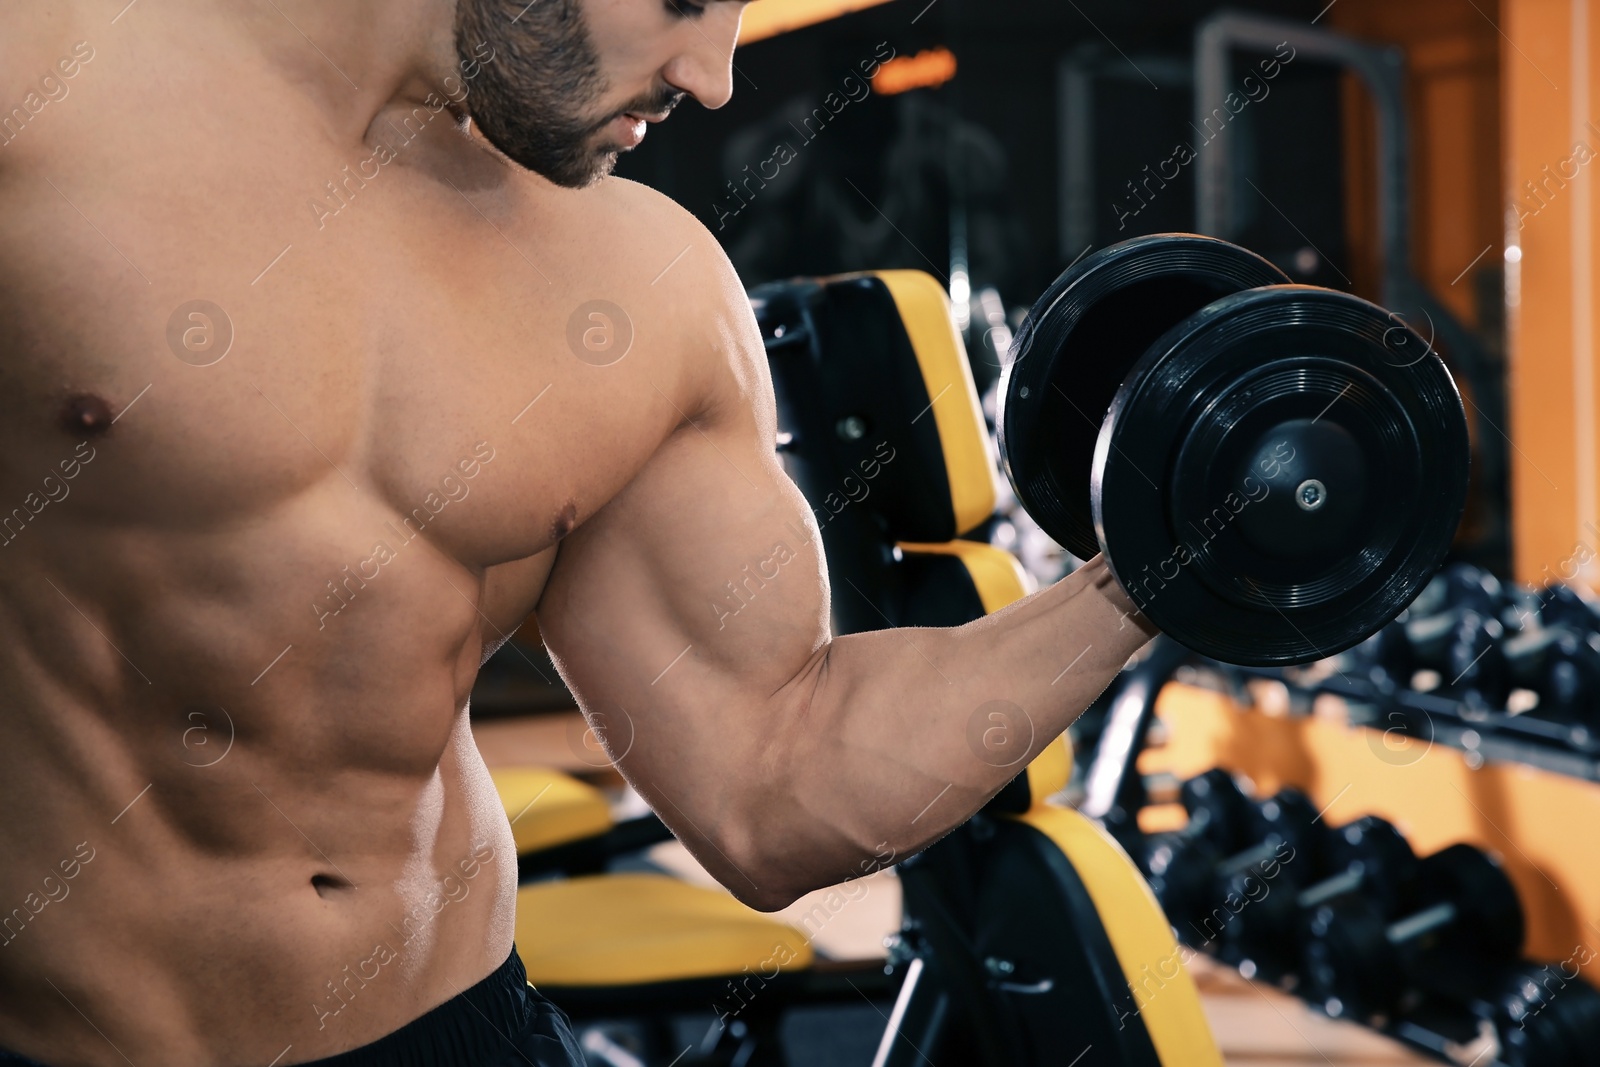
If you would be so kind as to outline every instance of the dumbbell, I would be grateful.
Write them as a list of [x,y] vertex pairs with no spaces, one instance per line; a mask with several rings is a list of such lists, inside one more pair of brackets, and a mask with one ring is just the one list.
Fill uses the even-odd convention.
[[1600,611],[1588,595],[1562,583],[1552,582],[1541,590],[1522,590],[1515,613],[1522,631],[1507,641],[1506,652],[1514,683],[1538,693],[1540,703],[1530,714],[1564,723],[1591,724],[1600,716]]
[[1150,889],[1175,926],[1204,904],[1210,887],[1210,869],[1202,870],[1185,859],[1191,853],[1225,857],[1242,845],[1250,810],[1250,801],[1231,774],[1218,767],[1184,781],[1178,797],[1190,817],[1184,829],[1150,835],[1144,844],[1141,866],[1149,879]]
[[1443,567],[1426,585],[1409,607],[1410,617],[1419,619],[1454,611],[1473,611],[1486,617],[1498,617],[1511,600],[1511,593],[1491,572],[1468,563],[1456,562]]
[[1456,692],[1476,692],[1492,705],[1502,705],[1510,689],[1511,668],[1502,645],[1506,635],[1501,618],[1508,600],[1495,576],[1466,564],[1452,564],[1434,578],[1407,610],[1403,618],[1390,623],[1351,651],[1353,665],[1398,687],[1409,688],[1414,672],[1425,667],[1439,673],[1443,688]]
[[1552,582],[1536,594],[1538,616],[1544,627],[1565,626],[1582,634],[1600,633],[1600,609],[1591,598],[1568,585],[1558,582]]
[[1346,650],[1374,632],[1414,599],[1443,560],[1464,507],[1468,470],[1467,420],[1453,381],[1429,346],[1394,315],[1348,294],[1297,284],[1265,260],[1228,242],[1176,233],[1137,238],[1092,253],[1068,268],[1036,303],[1012,343],[1001,389],[997,426],[1004,466],[1018,500],[1045,532],[1081,559],[1103,553],[1112,573],[1145,616],[1182,645],[1223,662],[1262,666],[1310,662]]
[[1299,943],[1306,916],[1323,904],[1356,893],[1376,901],[1385,913],[1393,911],[1416,880],[1419,862],[1405,837],[1388,821],[1376,816],[1365,816],[1328,833],[1319,853],[1313,852],[1302,865],[1298,860],[1286,866],[1287,880],[1244,910],[1226,927],[1218,952],[1223,959],[1250,972],[1276,976],[1296,971],[1300,961]]
[[1600,1044],[1600,993],[1581,976],[1566,974],[1555,966],[1520,961],[1506,969],[1484,995],[1473,1000],[1474,1013],[1493,1024],[1501,1047],[1496,1061],[1508,1067],[1591,1067]]
[[1564,624],[1533,627],[1505,641],[1504,652],[1514,684],[1535,692],[1539,698],[1538,704],[1530,713],[1542,718],[1571,723],[1591,723],[1600,704],[1600,634],[1580,632]]
[[1407,623],[1407,633],[1411,640],[1414,660],[1418,667],[1432,669],[1440,675],[1440,688],[1447,692],[1479,694],[1489,705],[1502,706],[1510,690],[1510,670],[1501,644],[1505,638],[1504,628],[1498,619],[1469,610],[1457,610]]
[[[1475,692],[1491,705],[1502,706],[1510,689],[1510,669],[1501,646],[1506,634],[1500,616],[1507,602],[1501,583],[1489,572],[1460,562],[1443,569],[1413,606],[1405,628],[1415,668],[1429,668],[1439,673],[1443,689],[1460,693]],[[1438,610],[1429,610],[1437,600]]]
[[1539,702],[1532,714],[1555,721],[1595,726],[1600,718],[1600,634],[1592,633],[1584,635],[1570,631],[1562,636],[1548,654],[1540,684],[1535,688],[1539,696]]
[[1392,688],[1410,688],[1412,676],[1417,669],[1415,659],[1406,630],[1406,612],[1389,623],[1348,652],[1350,670],[1365,674],[1374,682]]
[[1393,918],[1377,903],[1363,896],[1343,896],[1318,905],[1311,914],[1302,946],[1302,994],[1332,1015],[1368,1019],[1391,1016],[1410,1001],[1418,958],[1427,952],[1483,962],[1508,962],[1518,957],[1524,938],[1524,918],[1515,890],[1498,863],[1482,850],[1459,843],[1426,857],[1419,864],[1414,908]]
[[1233,951],[1241,942],[1243,925],[1253,910],[1270,900],[1280,901],[1292,897],[1298,886],[1310,881],[1325,869],[1324,853],[1328,851],[1330,832],[1319,824],[1319,812],[1302,791],[1288,787],[1255,805],[1252,839],[1259,843],[1252,849],[1217,865],[1213,887],[1214,902],[1202,931],[1214,935],[1219,955],[1229,962],[1239,963],[1241,958]]
[[1184,940],[1199,943],[1213,941],[1258,895],[1258,886],[1265,885],[1269,870],[1274,878],[1282,865],[1313,849],[1316,809],[1296,790],[1286,790],[1253,806],[1247,803],[1235,816],[1237,829],[1233,835],[1195,835],[1183,839],[1158,841],[1149,854],[1151,885],[1166,914]]

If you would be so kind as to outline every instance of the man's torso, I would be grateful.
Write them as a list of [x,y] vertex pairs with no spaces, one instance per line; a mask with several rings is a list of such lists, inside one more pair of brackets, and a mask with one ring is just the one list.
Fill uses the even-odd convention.
[[[585,192],[558,191],[461,145],[448,111],[406,109],[370,130],[340,128],[325,100],[347,87],[290,26],[226,14],[189,22],[143,11],[140,18],[26,18],[2,59],[4,106],[27,113],[0,151],[0,661],[7,739],[0,752],[0,1046],[99,1063],[157,1051],[166,1063],[298,1062],[371,1041],[485,976],[510,948],[515,863],[511,838],[462,710],[482,654],[533,610],[562,538],[624,488],[701,403],[682,295],[665,282],[691,228],[649,193],[614,181]],[[301,85],[260,57],[300,48]]]

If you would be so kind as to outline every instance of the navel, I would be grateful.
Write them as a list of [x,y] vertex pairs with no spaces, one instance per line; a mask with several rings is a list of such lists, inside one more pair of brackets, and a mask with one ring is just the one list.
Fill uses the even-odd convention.
[[330,893],[355,888],[353,884],[344,878],[324,873],[319,873],[311,877],[311,885],[318,895],[326,899]]
[[101,436],[110,430],[114,417],[109,405],[103,398],[93,394],[84,393],[70,396],[63,406],[60,417],[62,428],[71,435],[83,438],[89,438]]

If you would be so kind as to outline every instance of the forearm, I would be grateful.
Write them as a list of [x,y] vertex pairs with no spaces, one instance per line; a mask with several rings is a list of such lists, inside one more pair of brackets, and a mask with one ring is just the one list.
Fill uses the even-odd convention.
[[764,799],[762,837],[774,843],[765,881],[798,894],[909,856],[964,822],[1056,737],[1100,694],[1126,662],[1154,634],[1098,557],[1054,586],[980,620],[952,629],[898,629],[839,637],[779,699],[796,704],[768,752],[782,787]]

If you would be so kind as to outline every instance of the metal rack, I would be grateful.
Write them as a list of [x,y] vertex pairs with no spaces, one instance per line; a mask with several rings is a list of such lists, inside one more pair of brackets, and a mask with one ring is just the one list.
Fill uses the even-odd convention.
[[1255,677],[1282,683],[1290,694],[1290,714],[1309,715],[1314,698],[1325,694],[1340,698],[1347,710],[1349,723],[1461,750],[1474,768],[1490,761],[1525,765],[1588,781],[1600,782],[1600,737],[1581,724],[1559,723],[1529,715],[1475,706],[1470,702],[1446,696],[1400,688],[1339,670],[1330,662],[1294,669],[1248,668],[1196,660],[1178,670],[1175,678],[1251,703],[1244,681]]

